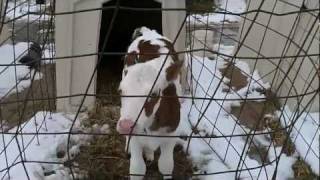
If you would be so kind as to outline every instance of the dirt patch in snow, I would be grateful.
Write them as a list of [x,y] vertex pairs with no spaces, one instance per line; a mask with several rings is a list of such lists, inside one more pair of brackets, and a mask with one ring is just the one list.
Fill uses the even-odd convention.
[[269,116],[273,116],[280,107],[280,103],[275,94],[270,89],[266,90],[257,89],[258,92],[265,95],[265,97],[266,97],[264,101],[245,101],[240,103],[240,106],[231,106],[231,114],[233,114],[238,120],[239,118],[240,123],[251,129],[256,130],[262,130],[266,128],[269,119],[268,118]]
[[242,70],[237,67],[233,64],[229,62],[230,63],[226,63],[225,67],[221,69],[220,68],[221,75],[229,79],[230,81],[227,85],[231,87],[235,90],[238,91],[236,90],[242,89],[242,88],[247,86],[248,82],[247,80],[247,76],[242,73]]
[[293,164],[292,168],[294,172],[294,176],[296,180],[304,180],[319,179],[320,177],[317,177],[312,171],[310,167],[304,160],[299,159]]
[[242,105],[238,106],[232,106],[231,111],[232,114],[238,119],[239,119],[240,123],[251,129],[259,130],[263,130],[266,126],[266,122],[265,115],[268,114],[272,113],[266,108],[268,103],[264,102],[248,101],[246,102],[240,104]]
[[[258,131],[269,130],[271,139],[275,146],[279,147],[285,145],[283,150],[286,155],[292,155],[295,151],[295,147],[293,143],[288,136],[286,130],[281,125],[279,119],[275,116],[276,112],[280,107],[280,102],[276,98],[275,94],[270,90],[266,90],[263,92],[261,91],[266,97],[265,101],[247,101],[240,103],[240,106],[231,106],[231,112],[239,121],[243,125],[252,130]],[[256,148],[249,151],[254,152],[258,150],[264,154],[264,147],[253,147]],[[261,158],[261,162],[266,162],[263,155]]]

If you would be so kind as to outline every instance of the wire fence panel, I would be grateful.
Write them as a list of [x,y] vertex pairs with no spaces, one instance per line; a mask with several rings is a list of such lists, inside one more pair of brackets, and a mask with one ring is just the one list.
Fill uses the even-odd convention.
[[[180,179],[320,179],[320,137],[319,96],[320,58],[319,1],[305,0],[294,2],[283,0],[220,0],[186,1],[182,7],[167,7],[163,5],[179,1],[124,0],[64,2],[57,0],[0,0],[1,11],[0,38],[0,177],[5,180],[40,179],[159,179],[167,177]],[[161,153],[163,142],[174,142],[174,172],[167,174],[163,173]],[[142,159],[146,166],[146,173],[132,173],[134,153],[137,142],[141,142],[144,155]],[[119,124],[127,110],[132,119],[129,133],[119,133]],[[183,14],[182,19],[173,25],[174,20],[167,17],[179,17]],[[63,7],[71,6],[72,11],[65,11]],[[89,26],[98,22],[98,27]],[[149,118],[152,123],[142,121]],[[129,102],[136,102],[129,107]],[[184,46],[180,49],[181,41]]]

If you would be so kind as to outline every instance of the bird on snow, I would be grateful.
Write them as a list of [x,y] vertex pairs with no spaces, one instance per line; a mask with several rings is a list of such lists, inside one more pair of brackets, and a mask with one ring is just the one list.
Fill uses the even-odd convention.
[[39,70],[41,63],[41,58],[42,52],[41,48],[39,44],[35,42],[33,42],[30,47],[27,54],[22,57],[19,61],[20,63],[25,65],[29,67],[29,69],[33,69],[37,71],[39,71]]

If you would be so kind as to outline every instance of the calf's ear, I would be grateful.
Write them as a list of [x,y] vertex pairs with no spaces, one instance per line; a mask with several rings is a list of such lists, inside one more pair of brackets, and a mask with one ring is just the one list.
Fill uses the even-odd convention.
[[157,110],[156,111],[152,125],[150,126],[150,130],[155,131],[161,128],[167,128],[167,132],[171,132],[175,131],[179,124],[180,120],[180,103],[177,95],[177,91],[176,86],[172,83],[162,90],[162,96],[160,100],[160,104]]

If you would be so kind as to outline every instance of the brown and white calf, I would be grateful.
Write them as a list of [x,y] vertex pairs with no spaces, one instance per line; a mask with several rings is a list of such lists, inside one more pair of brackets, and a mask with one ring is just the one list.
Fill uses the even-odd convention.
[[[128,54],[125,58],[125,65],[122,80],[119,87],[122,96],[121,101],[120,119],[117,124],[117,131],[121,134],[135,134],[152,135],[153,137],[143,136],[132,136],[129,144],[130,160],[130,179],[142,179],[146,171],[146,166],[143,158],[143,154],[149,160],[153,160],[154,156],[154,151],[160,148],[161,152],[158,162],[158,166],[161,173],[167,178],[171,178],[169,174],[172,174],[174,164],[173,155],[173,151],[178,139],[169,137],[163,138],[155,137],[154,136],[164,136],[177,135],[177,128],[180,122],[180,102],[178,96],[181,96],[180,74],[180,70],[183,64],[175,53],[172,42],[170,40],[147,28],[143,27],[138,32],[140,36],[135,39],[128,48]],[[146,97],[151,91],[151,97]],[[167,56],[168,53],[174,53]],[[161,70],[158,78],[157,77],[160,70]],[[144,97],[136,97],[138,96],[146,96]],[[154,81],[156,82],[153,88]],[[163,68],[161,71],[162,64]]]

